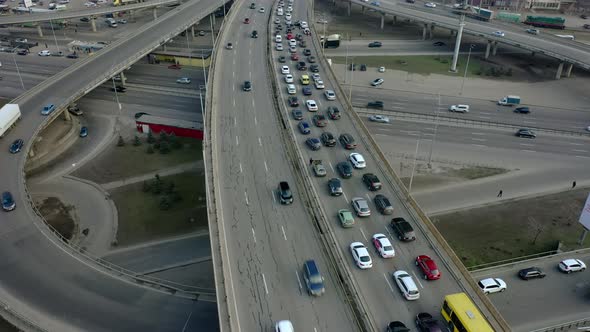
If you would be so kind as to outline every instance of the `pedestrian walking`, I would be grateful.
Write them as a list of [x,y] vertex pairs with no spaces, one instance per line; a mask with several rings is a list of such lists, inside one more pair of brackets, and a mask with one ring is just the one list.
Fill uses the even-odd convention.
[[314,164],[313,163],[313,158],[310,158],[310,165]]
[[574,189],[576,186],[576,181],[573,181],[572,185],[572,189]]
[[503,192],[504,191],[500,190],[497,196],[499,198],[501,198],[503,194]]

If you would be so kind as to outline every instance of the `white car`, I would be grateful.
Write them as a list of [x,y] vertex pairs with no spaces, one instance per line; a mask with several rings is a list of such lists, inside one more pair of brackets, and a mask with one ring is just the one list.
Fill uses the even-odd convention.
[[288,83],[293,83],[294,81],[293,75],[289,74],[288,74],[284,76],[285,82]]
[[387,116],[379,115],[371,115],[370,117],[369,115],[369,120],[374,122],[385,123],[389,123],[390,121],[390,120]]
[[316,80],[314,83],[314,84],[317,90],[318,89],[323,89],[325,88],[324,84],[322,80]]
[[290,53],[296,53],[297,51],[297,50],[296,46],[291,45],[290,47],[289,45],[289,49]]
[[284,74],[289,74],[290,72],[290,70],[288,66],[285,65],[281,67],[281,73]]
[[336,96],[334,91],[332,90],[326,90],[325,93],[324,93],[327,100],[336,100]]
[[297,45],[297,41],[296,39],[293,39],[289,40],[289,46],[294,47],[298,46]]
[[276,24],[280,24],[280,19],[278,18],[276,18],[274,22]]
[[307,22],[305,21],[301,21],[300,24],[301,29],[304,29],[309,27]]
[[97,5],[95,3],[91,2],[86,2],[84,5],[87,7],[96,7]]
[[501,279],[497,278],[486,278],[486,279],[479,280],[478,285],[482,290],[485,294],[487,294],[505,291],[507,287],[506,283]]
[[279,51],[283,51],[283,45],[279,43],[277,43],[276,46],[276,50]]
[[282,43],[282,36],[280,35],[276,35],[275,38],[275,42],[278,43]]
[[356,264],[359,268],[364,269],[368,269],[372,267],[372,261],[368,251],[366,247],[360,242],[353,242],[350,246],[351,253]]
[[287,7],[286,11],[288,12],[292,12],[293,11],[293,7],[291,5]]
[[182,84],[189,84],[191,83],[191,79],[187,77],[184,77],[177,79],[176,82]]
[[496,31],[492,33],[494,34],[493,35],[497,36],[498,37],[504,37],[505,35],[506,34],[502,31]]
[[526,29],[525,31],[530,34],[539,35],[540,31],[540,30],[533,28],[528,28],[530,29]]
[[37,53],[39,54],[37,55],[42,56],[50,56],[51,54],[52,53],[48,50],[43,50]]
[[371,82],[372,87],[373,86],[378,86],[384,83],[384,79],[380,78],[378,78],[376,79]]
[[278,321],[275,325],[275,332],[295,332],[294,327],[291,321],[287,320],[280,320],[282,321]]
[[417,286],[413,279],[407,272],[402,270],[399,270],[393,273],[393,277],[402,295],[407,300],[417,300],[421,297]]
[[265,13],[265,8],[264,7],[260,7],[259,10],[260,13]]
[[432,8],[436,8],[436,4],[431,2],[428,2],[424,4],[425,7]]
[[384,68],[386,67],[382,66],[380,68],[379,66],[378,72],[383,73],[387,70]]
[[306,103],[307,109],[310,111],[318,111],[318,107],[315,101],[313,100],[307,100]]
[[374,234],[372,238],[373,242],[374,245],[377,251],[381,256],[383,258],[393,258],[395,255],[395,251],[390,241],[384,234],[378,233],[379,234]]
[[287,90],[288,94],[296,94],[297,90],[296,92],[296,86],[293,84],[288,84],[287,86]]
[[314,81],[320,80],[321,78],[319,73],[313,73],[311,76]]
[[352,153],[349,155],[349,159],[352,164],[354,168],[358,169],[362,169],[366,167],[366,163],[363,156],[361,154],[357,153]]
[[470,108],[470,106],[468,105],[461,104],[457,105],[452,105],[449,107],[449,111],[454,112],[464,113],[468,113]]
[[561,261],[558,266],[561,271],[567,273],[575,272],[579,271],[583,271],[587,268],[586,267],[585,263],[580,260],[576,259],[568,259]]
[[588,126],[587,128],[586,126],[586,131],[590,131],[590,126]]
[[288,13],[285,17],[285,20],[291,20],[292,18],[293,17],[289,14]]

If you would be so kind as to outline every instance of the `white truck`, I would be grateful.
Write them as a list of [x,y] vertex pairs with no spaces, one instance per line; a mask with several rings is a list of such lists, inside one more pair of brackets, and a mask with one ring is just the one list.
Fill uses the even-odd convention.
[[20,109],[18,104],[5,104],[0,110],[0,138],[4,136],[4,135],[16,122],[16,121],[20,119],[21,115]]

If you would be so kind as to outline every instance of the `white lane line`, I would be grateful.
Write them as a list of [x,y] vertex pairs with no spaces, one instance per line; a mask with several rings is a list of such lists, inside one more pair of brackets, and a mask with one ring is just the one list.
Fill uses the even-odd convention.
[[269,292],[268,291],[267,284],[265,279],[265,275],[263,274],[262,273],[262,277],[265,290],[266,294],[268,295]]
[[480,114],[490,115],[492,113],[488,112],[480,112]]
[[424,287],[420,281],[420,279],[415,273],[415,271],[412,271],[413,276],[414,274],[415,279],[423,290]]
[[235,138],[236,138],[236,145],[239,145],[239,142],[237,134]]
[[570,142],[569,144],[578,146],[583,145],[585,144],[580,143],[576,143]]
[[401,133],[405,133],[405,134],[413,136],[416,136],[420,133],[417,131],[410,131],[400,130]]
[[422,129],[426,130],[435,130],[435,128],[433,127],[427,127]]
[[589,152],[587,150],[573,149],[572,150],[572,151],[577,152]]
[[489,119],[492,117],[486,116],[477,116],[478,118],[485,119]]
[[271,195],[273,199],[274,203],[277,203],[276,196],[274,190],[271,189]]
[[534,121],[531,121],[525,120],[522,122],[530,124],[535,124],[538,122]]
[[281,231],[282,229],[283,236],[286,242],[287,240],[286,233],[283,226],[281,226]]
[[350,202],[349,201],[345,193],[343,191],[343,196],[346,202]]
[[486,135],[486,133],[477,132],[473,132],[470,134],[475,135]]
[[254,118],[255,125],[257,125],[257,118],[255,115]]
[[368,200],[372,200],[371,199],[368,193],[367,192],[366,196]]
[[395,292],[390,282],[389,283],[389,278],[388,278],[386,273],[383,273],[383,275],[388,286],[392,293],[396,293]]
[[519,151],[525,152],[529,152],[533,153],[537,151],[531,150],[521,150]]
[[318,331],[316,327],[314,327],[314,332],[318,332]]
[[233,89],[234,94],[235,92],[235,85],[233,85],[233,88],[232,86]]
[[258,136],[258,141],[260,146],[262,146],[261,138],[259,137]]
[[362,228],[359,228],[360,231],[366,242],[367,240],[368,242],[368,239],[364,232]]
[[302,290],[303,286],[302,288],[302,284],[297,270],[295,270],[296,277],[299,285],[299,289]]
[[434,134],[432,133],[423,133],[423,136],[434,136]]
[[533,144],[523,143],[519,143],[519,145],[524,146],[536,146]]
[[239,163],[240,173],[243,173],[243,170],[241,162],[240,165]]
[[265,172],[266,171],[268,174],[268,167],[266,161],[264,161]]
[[252,232],[254,243],[258,242],[256,240],[256,236],[254,228],[252,228]]
[[234,98],[233,101],[233,107],[236,107],[236,102]]
[[255,106],[254,99],[252,99],[252,108],[255,109]]
[[334,171],[335,173],[333,166],[331,162],[329,162],[329,165],[333,173]]
[[237,119],[238,118],[234,117],[234,127],[238,126],[237,125]]
[[246,204],[249,205],[249,202],[247,192],[244,192]]
[[486,145],[474,144],[470,144],[473,146],[483,148],[487,148],[487,146]]
[[393,238],[394,237],[395,237],[391,232],[388,227],[385,227],[386,232],[390,235],[389,236]]
[[484,142],[488,140],[485,139],[479,138],[471,138],[471,140]]
[[574,157],[579,158],[590,158],[590,156],[585,156],[577,155]]

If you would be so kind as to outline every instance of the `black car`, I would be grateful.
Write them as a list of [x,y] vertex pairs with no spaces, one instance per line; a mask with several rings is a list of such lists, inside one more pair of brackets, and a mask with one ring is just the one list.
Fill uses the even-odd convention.
[[314,63],[316,62],[316,58],[313,56],[308,56],[307,61],[310,63]]
[[388,215],[392,214],[394,211],[394,209],[389,200],[387,197],[381,194],[379,194],[374,197],[374,202],[378,210],[381,214]]
[[370,101],[372,102],[368,102],[367,107],[370,108],[383,109],[384,105],[383,101]]
[[14,210],[16,205],[14,200],[10,192],[3,192],[1,197],[2,201],[2,207],[4,211],[10,211]]
[[303,54],[303,55],[308,56],[312,55],[311,54],[311,50],[309,49],[304,49]]
[[122,86],[115,86],[117,87],[112,87],[110,90],[114,92],[117,91],[115,92],[124,93],[126,90],[126,88]]
[[[416,327],[417,325],[419,331],[424,332],[442,332],[443,330],[442,326],[439,324],[438,320],[434,319],[429,313],[419,313],[416,317]],[[443,331],[447,331],[446,327]]]
[[279,183],[278,189],[278,193],[279,199],[281,204],[289,204],[293,203],[293,196],[288,183],[289,182],[283,181]]
[[335,106],[331,106],[327,108],[327,113],[331,120],[336,120],[341,118],[341,114],[339,109]]
[[66,57],[72,59],[76,59],[80,57],[75,53],[71,53],[66,56]]
[[139,113],[135,113],[134,117],[136,118],[134,119],[137,119],[141,117],[143,115],[149,115],[149,113],[141,112],[137,112]]
[[312,89],[309,87],[303,87],[302,91],[303,93],[303,95],[312,95]]
[[375,41],[368,44],[369,49],[370,48],[377,48],[382,46],[382,43],[377,41]]
[[397,235],[398,239],[401,241],[412,241],[416,239],[414,231],[412,226],[405,219],[401,217],[391,219],[390,225]]
[[320,138],[323,144],[327,147],[334,147],[336,144],[336,140],[332,133],[330,132],[323,132]]
[[299,105],[298,98],[294,96],[290,96],[288,99],[289,106],[294,107],[300,106]]
[[313,73],[318,73],[319,71],[319,66],[317,64],[313,64],[309,66],[309,70]]
[[251,91],[252,89],[252,85],[251,81],[244,81],[243,88],[244,91]]
[[88,22],[91,20],[87,17],[83,17],[79,19],[81,20],[79,21],[84,22]]
[[339,136],[339,140],[341,144],[342,144],[344,148],[350,150],[355,149],[357,145],[352,135],[348,134],[349,133],[344,133]]
[[307,66],[306,66],[305,62],[301,62],[303,61],[297,63],[297,68],[298,70],[303,71],[307,70]]
[[408,332],[411,330],[407,328],[406,325],[399,321],[393,321],[388,324],[386,332]]
[[518,137],[521,137],[533,139],[536,138],[536,135],[532,130],[528,129],[519,129],[516,133],[515,135]]
[[380,181],[376,175],[372,173],[365,173],[362,178],[363,181],[370,191],[376,191],[381,189],[382,185]]
[[302,111],[298,109],[294,109],[293,111],[292,109],[292,115],[295,120],[302,120],[303,118],[303,113]]
[[309,138],[306,140],[306,144],[311,150],[316,151],[320,149],[321,147],[321,143],[319,139],[315,138]]
[[21,139],[16,139],[11,145],[9,149],[9,152],[14,154],[20,152],[24,144],[24,141]]
[[321,296],[325,291],[324,280],[315,261],[313,260],[307,260],[304,264],[303,270],[304,270],[303,276],[304,276],[305,283],[307,287],[309,294],[315,296]]
[[336,167],[341,177],[346,179],[352,177],[352,174],[353,170],[351,165],[347,162],[339,162]]
[[253,32],[252,30],[251,37],[254,38],[258,38],[258,33],[255,29]]
[[529,267],[531,268],[526,268],[519,271],[518,275],[521,279],[526,280],[537,278],[544,278],[546,275],[542,270],[536,267]]
[[26,55],[30,52],[26,49],[18,49],[20,50],[16,53],[19,55]]
[[367,69],[367,68],[366,64],[361,64],[360,69],[362,71],[366,71]]
[[515,107],[514,113],[529,114],[530,112],[530,108],[528,107],[517,107],[516,109]]
[[286,57],[284,56],[280,56],[278,60],[280,63],[285,63],[286,61]]
[[299,46],[304,48],[308,45],[306,45],[306,42],[307,41],[303,40],[299,42]]
[[432,44],[435,46],[443,46],[447,45],[445,43],[441,41],[438,41]]
[[333,196],[341,196],[343,193],[343,191],[340,179],[336,178],[332,178],[328,181],[328,185],[330,192],[330,194]]

